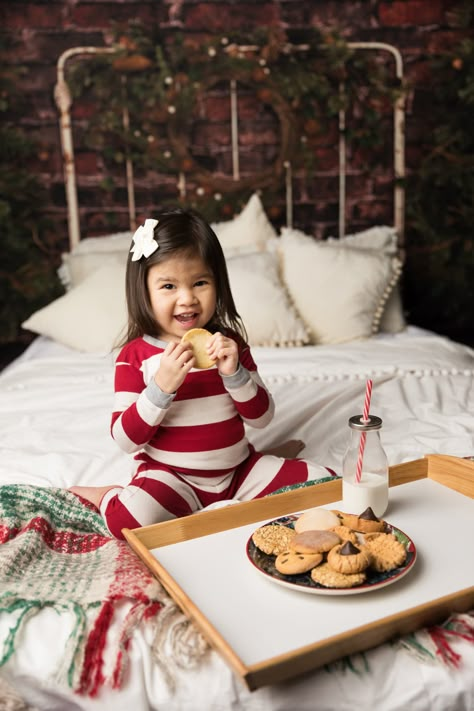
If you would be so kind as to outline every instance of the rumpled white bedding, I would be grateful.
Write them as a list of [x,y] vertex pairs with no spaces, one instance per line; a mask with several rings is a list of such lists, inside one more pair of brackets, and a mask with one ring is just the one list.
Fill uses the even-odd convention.
[[[253,348],[253,356],[276,401],[276,417],[266,430],[248,433],[257,449],[273,446],[289,438],[300,438],[307,444],[302,456],[339,471],[349,437],[348,418],[362,411],[366,378],[373,379],[371,412],[383,418],[382,441],[391,465],[436,453],[464,456],[474,455],[474,350],[418,328],[408,327],[402,334],[377,336],[368,341],[329,346],[293,348]],[[50,678],[68,632],[57,613],[46,609],[28,622],[23,644],[3,671],[28,701],[44,711],[94,710],[139,711],[314,711],[341,711],[372,708],[387,711],[404,708],[413,711],[472,711],[474,707],[474,648],[464,641],[453,644],[463,659],[463,667],[452,672],[441,666],[415,660],[406,652],[385,644],[369,653],[370,674],[320,670],[293,682],[249,692],[214,651],[197,670],[177,670],[177,687],[173,690],[166,683],[163,673],[149,658],[146,629],[135,633],[131,654],[131,671],[125,687],[119,692],[103,690],[96,700],[81,698],[55,686]],[[40,337],[12,364],[0,374],[0,484],[18,483],[65,487],[75,484],[125,483],[135,467],[133,459],[119,451],[109,432],[113,393],[113,355],[82,354]]]

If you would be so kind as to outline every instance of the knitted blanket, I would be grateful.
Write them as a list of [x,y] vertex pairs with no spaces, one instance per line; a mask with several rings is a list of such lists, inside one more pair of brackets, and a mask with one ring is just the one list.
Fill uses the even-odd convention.
[[[111,538],[97,509],[66,490],[22,485],[0,486],[0,615],[9,615],[11,629],[0,638],[0,667],[10,659],[16,649],[22,628],[32,616],[49,605],[59,613],[73,613],[74,624],[54,681],[84,695],[95,696],[104,684],[116,689],[121,686],[127,666],[129,645],[133,631],[141,624],[153,625],[153,639],[150,649],[152,659],[161,666],[172,687],[174,667],[194,667],[209,649],[201,635],[177,607],[148,569],[124,541]],[[424,661],[438,662],[455,667],[463,662],[451,644],[458,638],[474,643],[474,613],[455,614],[443,623],[400,638],[393,643]],[[112,644],[113,664],[105,664],[104,654],[117,606],[124,601],[129,603],[129,610]],[[329,670],[349,669],[357,673],[370,671],[363,654],[344,658],[329,666]],[[356,659],[362,659],[362,669]]]
[[[95,696],[102,685],[120,688],[127,665],[128,649],[133,631],[141,624],[154,624],[162,616],[169,623],[178,621],[183,626],[183,618],[161,585],[125,542],[111,537],[97,509],[66,490],[22,485],[0,486],[0,615],[9,615],[10,629],[0,640],[0,667],[8,661],[16,649],[22,628],[32,616],[49,606],[75,620],[55,680],[60,685],[66,684],[80,694]],[[117,634],[108,636],[118,604],[129,602],[129,610]],[[113,645],[113,661],[105,666],[104,655],[106,644]],[[157,648],[163,640],[164,629],[154,628]],[[160,650],[152,650],[152,657],[160,662]],[[200,656],[202,649],[195,649],[195,656]]]

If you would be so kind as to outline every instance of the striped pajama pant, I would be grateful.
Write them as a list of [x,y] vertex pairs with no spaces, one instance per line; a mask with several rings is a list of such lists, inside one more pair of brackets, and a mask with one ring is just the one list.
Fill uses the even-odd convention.
[[202,472],[190,473],[180,473],[168,466],[147,458],[142,463],[130,483],[125,487],[113,487],[103,497],[100,504],[100,510],[112,535],[123,539],[122,528],[134,528],[161,522],[193,513],[216,502],[231,499],[242,501],[259,498],[286,486],[336,475],[333,470],[302,459],[286,459],[256,452],[252,449],[248,457],[231,472],[215,477],[207,475],[203,476]]

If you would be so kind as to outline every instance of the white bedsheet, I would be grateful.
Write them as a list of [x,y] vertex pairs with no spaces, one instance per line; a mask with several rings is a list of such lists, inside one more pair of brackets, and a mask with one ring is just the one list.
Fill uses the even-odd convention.
[[[348,418],[362,411],[366,378],[373,378],[371,412],[383,418],[382,440],[391,465],[436,453],[464,456],[474,455],[474,350],[417,328],[411,327],[401,334],[376,336],[369,341],[338,345],[284,349],[258,348],[252,349],[261,374],[275,396],[276,418],[266,430],[248,433],[258,450],[297,436],[307,444],[303,456],[339,471],[349,436]],[[75,709],[89,710],[184,711],[314,711],[339,711],[374,708],[386,711],[405,708],[411,711],[472,711],[474,707],[474,648],[466,642],[455,643],[465,665],[456,672],[415,660],[406,653],[386,645],[369,652],[370,675],[352,673],[321,670],[293,682],[248,692],[214,651],[197,670],[180,671],[175,691],[166,686],[162,671],[149,660],[146,630],[137,632],[133,640],[131,674],[120,693],[103,690],[96,700],[78,698],[64,689],[55,689],[50,677],[67,632],[60,618],[49,609],[29,620],[23,646],[5,669],[24,696],[41,709],[64,711]],[[78,353],[40,337],[0,375],[0,484],[16,483],[66,487],[75,484],[125,483],[134,469],[134,460],[120,452],[108,433],[113,395],[113,356]],[[57,641],[45,655],[45,639]]]
[[[273,393],[277,413],[269,428],[249,432],[249,437],[259,450],[295,436],[306,441],[304,456],[339,471],[349,437],[348,418],[362,411],[366,378],[373,378],[371,412],[383,418],[382,440],[391,465],[433,453],[467,456],[474,453],[474,350],[410,326],[404,333],[394,336],[382,335],[368,341],[330,346],[291,348],[254,348],[253,354],[262,376]],[[40,337],[18,360],[0,375],[0,482],[63,486],[126,482],[134,467],[133,459],[119,450],[109,433],[113,393],[113,356],[78,353]]]

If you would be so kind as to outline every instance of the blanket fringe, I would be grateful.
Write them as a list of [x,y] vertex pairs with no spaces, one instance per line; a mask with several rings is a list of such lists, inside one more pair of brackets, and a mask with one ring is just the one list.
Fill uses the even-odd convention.
[[[86,612],[78,603],[72,603],[66,607],[72,612],[75,619],[75,623],[67,640],[62,658],[62,661],[55,673],[55,680],[61,683],[66,678],[70,687],[74,689],[74,680],[75,670],[82,667],[83,649],[83,641],[85,637],[87,625],[87,617]],[[61,611],[63,611],[66,606],[62,606]]]
[[178,668],[188,669],[197,667],[210,649],[209,645],[197,628],[170,599],[162,608],[159,615],[155,619],[155,630],[154,637],[151,647],[152,659],[161,669],[169,688],[172,692],[176,686],[176,672]]
[[0,658],[0,666],[2,666],[8,661],[15,651],[15,643],[25,624],[29,619],[39,612],[43,605],[37,601],[32,601],[17,599],[13,599],[9,604],[0,606],[0,613],[5,612],[9,614],[14,615],[19,612],[14,625],[10,629],[4,641],[3,652]]
[[370,671],[370,669],[366,653],[362,652],[361,653],[355,654],[341,658],[341,659],[326,665],[324,668],[327,672],[331,673],[335,671],[340,671],[344,672],[349,671],[360,676]]
[[[85,504],[68,490],[22,485],[0,486],[0,563],[2,586],[0,593],[0,613],[9,619],[0,638],[0,668],[12,657],[21,641],[21,631],[32,616],[47,608],[72,617],[71,627],[58,664],[50,673],[58,685],[66,684],[80,695],[95,697],[104,685],[120,688],[127,665],[129,648],[134,630],[145,620],[153,631],[152,618],[158,614],[167,595],[161,585],[126,543],[111,537],[103,520],[96,508]],[[127,611],[121,627],[113,624],[115,613],[125,602]]]
[[145,604],[142,602],[137,602],[129,611],[123,623],[118,642],[118,651],[111,681],[112,688],[120,688],[121,686],[124,674],[128,665],[128,656],[126,653],[130,644],[132,634],[142,621],[149,620],[159,613],[162,607],[162,603],[159,600]]
[[92,697],[96,696],[100,687],[105,683],[105,678],[103,673],[104,653],[107,635],[114,613],[113,603],[108,599],[103,605],[95,622],[93,629],[89,633],[84,654],[84,660],[79,685],[76,690],[81,694],[87,694]]
[[[463,640],[474,644],[474,610],[464,614],[454,614],[441,624],[422,629],[393,641],[393,646],[408,652],[413,657],[422,662],[440,663],[450,667],[458,668],[462,663],[462,656],[454,650],[452,643],[456,640]],[[362,675],[370,670],[367,654],[363,653],[346,656],[325,666],[326,671],[330,673],[335,671],[350,672],[357,675]]]
[[459,667],[463,659],[452,647],[453,641],[462,639],[474,644],[474,610],[468,613],[451,615],[444,623],[426,628],[405,636],[396,641],[396,645],[405,650],[413,656],[422,661],[440,662],[450,667]]

